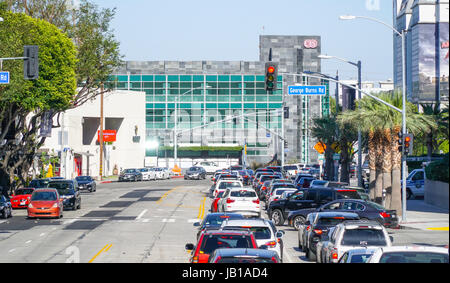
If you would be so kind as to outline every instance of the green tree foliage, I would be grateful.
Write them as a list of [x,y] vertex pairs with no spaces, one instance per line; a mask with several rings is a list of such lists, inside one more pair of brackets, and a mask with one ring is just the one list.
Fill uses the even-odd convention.
[[449,183],[449,154],[446,154],[444,158],[442,160],[431,162],[425,169],[427,178],[434,181],[439,181],[447,183]]

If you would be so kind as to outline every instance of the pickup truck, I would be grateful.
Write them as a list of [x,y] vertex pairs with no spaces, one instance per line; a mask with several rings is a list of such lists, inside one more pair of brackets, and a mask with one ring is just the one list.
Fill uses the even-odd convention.
[[269,219],[273,221],[275,225],[283,225],[289,214],[292,211],[309,208],[316,208],[333,200],[346,198],[353,199],[360,199],[360,196],[356,190],[348,189],[324,188],[311,188],[309,189],[301,189],[292,194],[286,199],[282,199],[271,202],[267,210]]

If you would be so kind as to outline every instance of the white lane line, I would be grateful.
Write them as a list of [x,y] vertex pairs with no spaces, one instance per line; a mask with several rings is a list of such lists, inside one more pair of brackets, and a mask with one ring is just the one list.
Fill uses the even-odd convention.
[[45,235],[45,233],[41,233],[39,236],[41,237]]
[[7,222],[7,220],[0,220],[0,224]]
[[32,242],[32,240],[28,240],[28,241],[24,243],[27,244],[28,244]]
[[175,219],[162,219],[162,222],[175,222]]
[[148,209],[144,209],[136,218],[136,220],[141,219],[144,214],[148,211]]
[[190,219],[189,218],[188,223],[194,223],[200,221],[196,218],[194,219]]
[[9,249],[9,253],[11,253],[15,251],[17,249],[14,248],[10,250]]

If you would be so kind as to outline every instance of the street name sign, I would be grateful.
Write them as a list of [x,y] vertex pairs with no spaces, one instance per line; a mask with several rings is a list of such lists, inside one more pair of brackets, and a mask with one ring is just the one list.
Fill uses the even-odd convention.
[[0,84],[9,84],[10,82],[10,73],[5,71],[1,71],[0,74]]
[[326,86],[322,85],[318,86],[288,86],[288,94],[291,95],[326,95]]

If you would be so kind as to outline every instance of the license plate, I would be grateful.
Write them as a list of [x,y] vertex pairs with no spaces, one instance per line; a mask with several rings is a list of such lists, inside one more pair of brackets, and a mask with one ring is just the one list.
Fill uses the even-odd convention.
[[25,205],[26,203],[26,201],[22,201],[21,203],[20,201],[20,205]]

